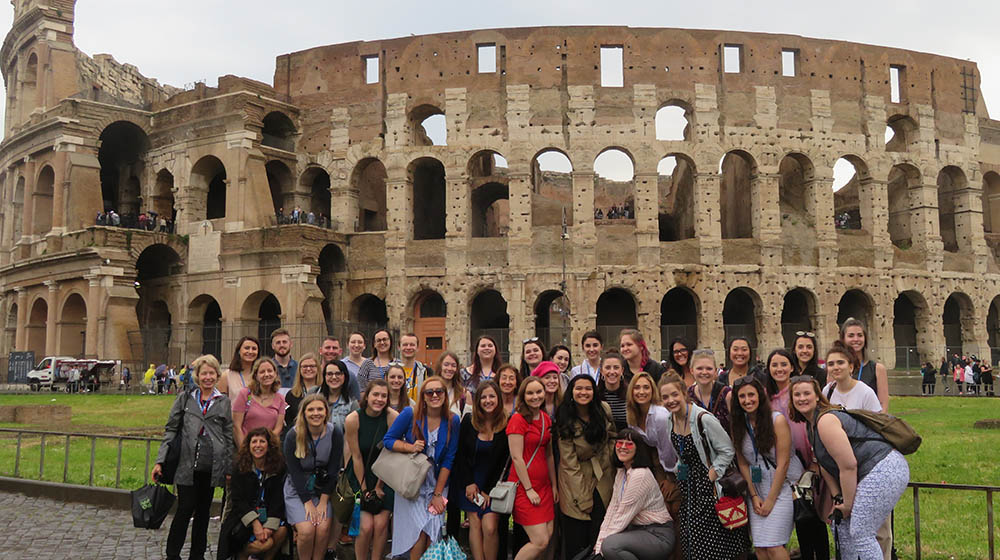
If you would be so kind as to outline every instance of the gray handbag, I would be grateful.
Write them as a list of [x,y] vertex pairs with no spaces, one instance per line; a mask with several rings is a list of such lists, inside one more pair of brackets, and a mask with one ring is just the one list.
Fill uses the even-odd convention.
[[[517,489],[519,482],[508,481],[499,482],[489,493],[490,501],[490,508],[493,512],[504,515],[512,513]],[[540,448],[542,439],[544,438],[545,422],[545,417],[543,414],[541,436],[537,446],[526,464],[527,471]]]
[[425,454],[421,452],[407,453],[396,452],[388,448],[383,448],[378,457],[372,466],[372,472],[387,485],[400,495],[407,499],[412,500],[416,498],[432,464],[431,459]]

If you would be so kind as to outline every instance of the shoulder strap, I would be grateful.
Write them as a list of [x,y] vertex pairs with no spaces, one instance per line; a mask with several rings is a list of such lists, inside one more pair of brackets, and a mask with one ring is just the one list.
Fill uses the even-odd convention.
[[542,427],[539,440],[537,445],[534,451],[526,464],[526,469],[530,467],[530,465],[538,452],[540,448],[542,439],[544,438],[545,422],[545,413],[542,411],[541,413]]
[[702,440],[702,444],[704,449],[705,457],[708,466],[711,467],[711,458],[710,451],[707,439],[704,430],[702,422],[702,416],[708,413],[706,412],[700,412],[696,418],[697,429]]
[[826,397],[829,401],[836,387],[836,383],[832,383],[828,389],[826,393]]

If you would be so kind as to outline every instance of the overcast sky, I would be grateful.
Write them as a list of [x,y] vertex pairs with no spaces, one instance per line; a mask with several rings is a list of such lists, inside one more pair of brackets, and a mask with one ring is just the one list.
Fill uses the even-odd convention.
[[[617,25],[738,30],[781,33],[890,46],[974,60],[980,67],[984,97],[995,118],[1000,117],[1000,41],[995,34],[1000,15],[1000,2],[993,0],[896,0],[866,1],[848,0],[823,4],[808,1],[638,0],[623,3],[592,0],[553,1],[515,0],[493,5],[451,0],[438,1],[388,0],[374,2],[223,0],[78,0],[76,11],[76,45],[87,54],[110,53],[116,60],[136,65],[144,75],[178,87],[203,80],[213,85],[219,75],[236,74],[272,84],[275,56],[325,44],[484,28],[560,25]],[[9,30],[14,9],[8,5],[0,9],[0,27]]]

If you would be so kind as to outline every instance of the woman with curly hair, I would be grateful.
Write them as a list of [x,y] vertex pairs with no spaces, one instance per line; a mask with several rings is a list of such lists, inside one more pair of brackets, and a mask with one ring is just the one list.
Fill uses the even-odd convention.
[[276,436],[265,427],[257,427],[247,433],[238,451],[230,484],[230,498],[233,504],[230,514],[223,522],[220,534],[218,559],[226,559],[234,557],[245,560],[252,555],[263,560],[270,560],[276,556],[288,535],[288,528],[285,521],[283,489],[285,469],[284,460]]

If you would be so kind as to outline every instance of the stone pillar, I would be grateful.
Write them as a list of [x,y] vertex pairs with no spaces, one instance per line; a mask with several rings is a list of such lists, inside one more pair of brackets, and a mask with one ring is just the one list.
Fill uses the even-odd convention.
[[88,280],[87,315],[87,321],[86,330],[88,334],[85,341],[85,354],[89,358],[98,356],[98,322],[99,318],[102,314],[102,296],[99,277],[93,271],[83,277]]
[[[894,297],[883,296],[875,298],[873,313],[872,324],[868,326],[870,338],[875,339],[868,342],[867,347],[873,349],[870,356],[885,364],[888,370],[895,366],[895,338],[893,328],[893,313]],[[892,278],[887,274],[883,274],[878,281],[884,286],[892,286]]]
[[22,351],[26,350],[27,344],[27,334],[26,327],[28,314],[27,303],[27,291],[21,287],[14,287],[18,307],[17,312],[16,324],[15,345],[14,349],[18,351]]
[[523,161],[511,164],[507,175],[508,179],[509,206],[508,263],[518,262],[520,256],[530,251],[532,240],[532,193],[531,176]]
[[70,183],[69,170],[70,164],[67,156],[67,152],[56,152],[52,165],[54,173],[53,193],[52,210],[53,208],[52,225],[50,235],[56,237],[65,231],[66,219],[65,205]]
[[359,191],[356,186],[351,183],[354,170],[347,167],[347,161],[342,158],[332,162],[332,167],[326,169],[330,176],[330,185],[331,207],[328,211],[331,218],[332,225],[335,230],[342,233],[352,233],[359,230]]
[[931,272],[941,272],[943,265],[943,243],[941,238],[938,214],[937,185],[917,184],[909,187],[910,226],[913,249],[923,252],[925,255],[927,270]]
[[753,214],[753,235],[759,240],[761,251],[761,265],[766,266],[780,266],[782,261],[781,224],[781,218],[779,198],[780,182],[780,173],[758,173],[756,178],[751,178]]
[[[703,172],[695,176],[694,195],[695,234],[699,241],[700,257],[702,265],[722,265],[722,253],[721,227],[720,216],[720,177],[719,173]],[[704,168],[704,163],[699,166]]]
[[813,219],[818,253],[818,267],[829,268],[837,266],[838,241],[833,221],[834,209],[833,177],[831,169],[824,169],[822,174],[817,171],[812,180],[808,182],[806,190],[806,203],[808,215]]
[[665,342],[661,340],[660,323],[660,299],[663,295],[659,293],[658,285],[647,285],[638,290],[636,295],[637,303],[637,324],[639,331],[643,334],[652,360],[660,361],[662,346]]
[[952,195],[955,208],[954,216],[956,235],[960,250],[974,256],[974,272],[981,274],[985,273],[990,257],[990,252],[985,240],[983,223],[982,192],[983,178],[978,168],[972,168],[968,174],[967,186]]
[[49,280],[42,283],[48,288],[48,292],[46,300],[47,304],[46,333],[46,342],[45,349],[46,355],[56,355],[58,351],[59,343],[57,339],[58,307],[58,282],[53,280]]
[[874,268],[879,269],[887,269],[891,267],[893,262],[893,247],[888,229],[889,218],[888,201],[888,182],[869,178],[860,180],[859,189],[859,209],[861,217],[862,228],[870,232],[874,254]]
[[573,253],[576,266],[592,267],[596,265],[596,248],[597,240],[596,227],[594,221],[594,190],[595,174],[589,164],[587,169],[572,172],[573,184],[573,201],[574,205],[572,235],[574,247]]
[[655,168],[649,169],[642,169],[637,172],[634,179],[637,253],[638,262],[644,267],[655,266],[660,262],[659,232],[658,213],[658,182],[659,176]]
[[701,315],[699,319],[701,323],[698,329],[698,337],[701,342],[699,346],[714,350],[718,364],[722,367],[726,362],[725,349],[725,335],[723,321],[723,312],[724,302],[727,292],[725,284],[719,280],[717,274],[711,274],[707,269],[705,278],[712,278],[703,284],[704,289],[698,294],[701,300]]
[[412,233],[412,185],[405,175],[405,169],[400,170],[393,167],[387,180],[387,231],[385,241],[385,247],[387,268],[386,272],[387,290],[385,299],[389,320],[395,327],[399,325],[405,311],[406,284],[405,271],[406,244]]
[[761,299],[761,305],[756,311],[756,325],[759,325],[758,340],[758,347],[763,355],[758,355],[758,359],[766,359],[766,353],[775,348],[785,348],[781,326],[781,315],[783,308],[783,302],[784,292],[775,286],[783,286],[778,271],[770,268],[768,273],[763,274],[761,284],[762,288]]
[[[470,220],[470,192],[468,178],[464,174],[449,175],[446,181],[447,196],[445,245],[446,249],[445,260],[447,268],[456,274],[464,272],[467,265],[467,255],[469,240],[471,235]],[[513,199],[511,204],[513,208]]]
[[503,296],[507,302],[507,310],[510,320],[508,339],[508,351],[511,358],[507,361],[519,360],[522,340],[535,336],[533,320],[534,314],[531,308],[531,302],[526,301],[525,273],[510,273],[508,280],[504,281],[500,287]]
[[33,229],[33,219],[35,198],[34,194],[36,178],[36,163],[34,159],[27,155],[24,159],[24,164],[25,182],[22,229],[22,240],[32,235]]

